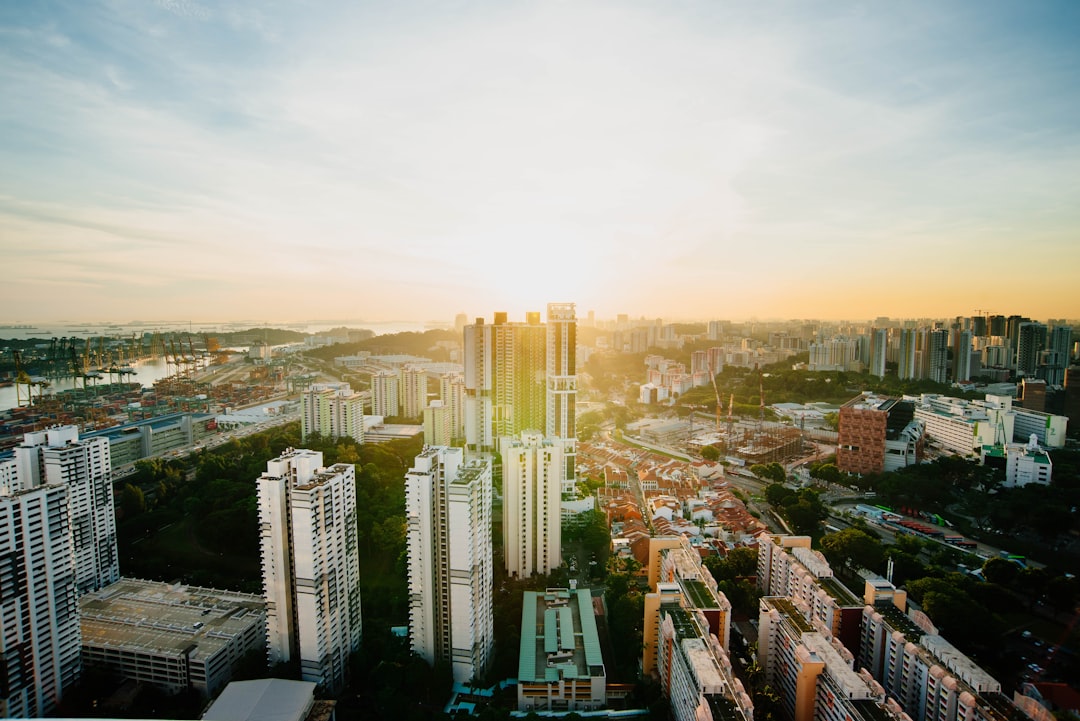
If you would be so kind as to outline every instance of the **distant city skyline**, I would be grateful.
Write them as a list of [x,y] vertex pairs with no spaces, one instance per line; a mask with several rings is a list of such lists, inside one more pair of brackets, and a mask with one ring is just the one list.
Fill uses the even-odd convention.
[[337,315],[422,322],[505,310],[516,319],[551,302],[575,302],[582,315],[738,320],[801,317],[825,320],[967,316],[979,309],[1038,318],[1080,318],[1080,124],[1079,4],[1063,0],[1040,3],[918,1],[898,4],[684,2],[477,3],[452,5],[324,0],[277,8],[255,0],[10,3],[0,9],[0,247],[5,255],[0,324],[67,318],[123,322],[131,318],[269,318],[278,323]]

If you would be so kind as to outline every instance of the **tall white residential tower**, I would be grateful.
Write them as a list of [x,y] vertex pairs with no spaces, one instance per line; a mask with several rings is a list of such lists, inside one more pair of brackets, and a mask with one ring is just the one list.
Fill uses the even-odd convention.
[[333,693],[341,689],[346,679],[349,655],[359,649],[361,638],[361,616],[355,484],[355,469],[348,463],[322,468],[322,453],[303,449],[288,449],[278,458],[268,462],[266,471],[257,481],[264,597],[267,604],[267,633],[268,661],[273,664],[299,659],[302,680],[318,683]]
[[408,570],[410,609],[410,635],[412,650],[431,664],[441,660],[451,663],[455,682],[464,683],[485,674],[493,649],[492,560],[491,523],[492,476],[488,459],[475,459],[465,463],[463,448],[429,447],[415,458],[413,468],[405,475]]
[[502,442],[503,468],[503,535],[506,569],[508,574],[522,578],[537,574],[546,574],[561,565],[561,485],[565,463],[562,441],[546,438],[537,431],[521,433],[520,438],[504,438]]

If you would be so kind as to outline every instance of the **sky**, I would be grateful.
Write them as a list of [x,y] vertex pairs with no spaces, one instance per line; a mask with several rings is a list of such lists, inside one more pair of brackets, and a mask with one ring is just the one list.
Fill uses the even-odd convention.
[[658,1],[436,2],[221,0],[79,0],[1,3],[0,10],[0,241],[6,265],[0,285],[0,322],[56,320],[357,318],[424,321],[541,310],[550,302],[575,302],[580,313],[692,319],[938,317],[984,313],[1080,319],[1080,3],[1068,0],[1029,2]]

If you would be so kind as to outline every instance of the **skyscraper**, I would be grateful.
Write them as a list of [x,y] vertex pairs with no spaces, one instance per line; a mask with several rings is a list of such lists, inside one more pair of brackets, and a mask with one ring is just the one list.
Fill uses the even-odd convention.
[[22,445],[15,449],[15,460],[22,489],[33,488],[43,484],[57,484],[66,486],[70,493],[68,502],[77,591],[80,594],[99,589],[119,579],[119,570],[109,440],[101,437],[80,440],[77,426],[59,426],[43,431],[26,434]]
[[869,373],[880,378],[884,378],[886,367],[886,362],[888,334],[888,330],[884,328],[871,330],[871,345],[870,354]]
[[928,371],[927,376],[930,380],[940,383],[947,383],[949,333],[946,329],[936,329],[929,332],[928,354],[927,359]]
[[363,400],[361,395],[353,391],[347,383],[318,383],[309,387],[302,395],[302,415],[301,422],[302,440],[306,440],[313,433],[328,439],[349,437],[363,443]]
[[491,516],[492,478],[489,460],[475,459],[465,463],[463,448],[427,447],[414,461],[413,467],[405,477],[408,571],[410,607],[410,641],[413,652],[432,664],[441,660],[451,664],[455,682],[465,683],[484,674],[491,658],[494,636],[493,629]]
[[449,373],[440,377],[440,399],[445,407],[449,409],[450,437],[455,440],[463,440],[465,436],[465,399],[466,395],[464,375],[457,373]]
[[279,458],[269,461],[257,484],[264,597],[267,604],[267,635],[268,659],[271,665],[298,659],[303,680],[318,683],[334,693],[345,683],[349,655],[359,649],[361,637],[361,616],[354,465],[343,464],[322,468],[322,453],[303,449],[287,449]]
[[[64,693],[80,676],[80,631],[70,512],[71,486],[52,483],[16,491],[9,485],[0,489],[0,613],[3,621],[0,625],[0,717],[42,717],[54,712]],[[8,461],[8,476],[14,464]]]
[[503,537],[506,569],[509,575],[521,577],[548,573],[561,564],[561,488],[565,459],[562,443],[559,439],[544,438],[539,432],[524,432],[517,438],[504,438],[502,442],[503,470]]
[[576,421],[575,410],[577,390],[576,363],[576,328],[575,305],[571,303],[550,303],[547,308],[546,382],[547,387],[546,430],[548,438],[561,440],[564,456],[564,466],[561,479],[563,492],[573,492],[575,479],[576,443]]
[[918,369],[917,340],[919,331],[912,328],[905,328],[900,330],[898,365],[898,379],[903,380],[920,378]]
[[1016,370],[1018,376],[1035,377],[1039,366],[1040,354],[1046,347],[1047,335],[1047,326],[1037,322],[1023,322],[1018,325],[1016,348]]
[[537,312],[527,313],[525,323],[508,322],[506,312],[497,312],[491,325],[478,318],[476,323],[465,327],[465,436],[469,449],[480,451],[493,451],[501,437],[514,436],[525,430],[543,430],[545,426],[545,329]]

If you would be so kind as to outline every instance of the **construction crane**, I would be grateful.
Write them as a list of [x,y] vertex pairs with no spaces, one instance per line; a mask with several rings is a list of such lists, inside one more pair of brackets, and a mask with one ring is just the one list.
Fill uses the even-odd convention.
[[713,386],[716,404],[715,413],[715,422],[716,426],[715,430],[719,435],[721,422],[720,421],[722,412],[722,402],[721,400],[713,371],[707,359],[706,365]]
[[17,406],[22,408],[22,402],[21,387],[27,385],[27,403],[29,404],[32,400],[32,389],[33,381],[23,367],[22,363],[21,352],[17,349],[13,349],[12,352],[14,360],[16,372],[16,386]]
[[759,389],[759,421],[763,423],[764,419],[765,407],[763,384],[763,377],[760,368],[758,369]]

